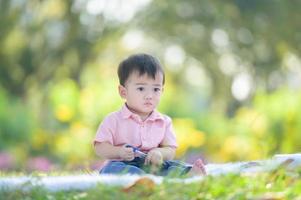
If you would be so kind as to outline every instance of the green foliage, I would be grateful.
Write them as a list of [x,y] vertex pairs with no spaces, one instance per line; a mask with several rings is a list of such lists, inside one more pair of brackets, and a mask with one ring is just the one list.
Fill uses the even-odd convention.
[[71,191],[49,192],[40,187],[35,187],[31,190],[24,191],[20,190],[15,190],[11,191],[5,190],[0,191],[0,197],[5,197],[6,200],[17,199],[21,198],[30,200],[31,199],[87,199],[91,200],[96,199],[165,199],[236,199],[295,199],[300,198],[301,187],[300,177],[300,173],[288,173],[281,171],[263,174],[255,174],[250,176],[240,175],[227,175],[212,177],[211,176],[205,177],[203,181],[186,184],[182,183],[174,183],[165,179],[162,184],[153,186],[140,184],[131,188],[131,190],[120,187],[103,185],[101,184],[94,188],[81,191]]
[[18,100],[11,97],[7,93],[3,88],[0,88],[0,139],[0,150],[6,149],[10,149],[13,145],[22,142],[29,142],[33,131],[35,127],[35,121],[28,108],[21,100]]
[[238,109],[232,118],[227,118],[217,114],[211,113],[199,118],[198,128],[202,130],[206,133],[206,142],[202,149],[214,158],[218,160],[241,160],[260,159],[272,156],[276,153],[291,153],[300,151],[300,146],[298,142],[301,138],[299,133],[301,120],[300,111],[301,106],[300,102],[301,93],[292,92],[286,88],[269,94],[260,92],[255,96],[252,104],[248,106],[243,106]]

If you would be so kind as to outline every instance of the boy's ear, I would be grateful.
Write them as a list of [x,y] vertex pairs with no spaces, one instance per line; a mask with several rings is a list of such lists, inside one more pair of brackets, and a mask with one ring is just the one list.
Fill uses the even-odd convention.
[[119,93],[122,98],[125,98],[126,96],[126,88],[124,86],[120,85],[118,87]]

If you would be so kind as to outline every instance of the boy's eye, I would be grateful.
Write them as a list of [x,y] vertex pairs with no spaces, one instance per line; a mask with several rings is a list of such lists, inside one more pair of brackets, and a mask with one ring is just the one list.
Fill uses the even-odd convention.
[[138,87],[137,90],[142,91],[145,89],[142,87]]
[[158,92],[162,89],[158,88],[154,88],[155,93],[156,92]]

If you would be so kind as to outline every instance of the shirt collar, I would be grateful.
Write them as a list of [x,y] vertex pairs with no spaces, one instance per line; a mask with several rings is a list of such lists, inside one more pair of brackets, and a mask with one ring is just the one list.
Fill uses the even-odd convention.
[[124,118],[128,118],[133,115],[135,114],[131,112],[126,105],[127,104],[124,104],[121,110],[122,117]]
[[[124,119],[129,118],[132,116],[135,118],[135,115],[137,118],[137,114],[134,113],[130,111],[126,105],[127,104],[124,104],[121,110],[121,114]],[[155,110],[154,110],[151,114],[146,120],[146,121],[151,120],[149,121],[164,120],[164,118],[163,118],[162,114]]]
[[162,114],[155,110],[154,110],[151,114],[146,120],[154,121],[159,120],[164,120],[164,119],[162,115]]

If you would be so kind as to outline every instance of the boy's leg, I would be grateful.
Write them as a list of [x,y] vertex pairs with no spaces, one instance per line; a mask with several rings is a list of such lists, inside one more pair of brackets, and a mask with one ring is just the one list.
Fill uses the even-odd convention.
[[137,157],[135,157],[135,159],[131,161],[123,161],[125,164],[135,166],[141,169],[146,173],[152,173],[157,174],[153,172],[151,167],[150,165],[146,165],[144,164],[145,162],[145,158]]
[[188,176],[201,175],[206,175],[205,165],[204,164],[202,160],[203,159],[197,159],[194,163],[193,165],[189,164],[179,161],[172,161],[174,160],[169,161],[165,161],[163,164],[161,172],[163,176],[168,175],[175,175],[173,176],[183,175],[187,174]]
[[145,172],[141,169],[140,168],[133,165],[129,165],[121,161],[111,161],[105,166],[104,166],[100,172],[100,174],[120,174],[124,173],[135,174],[141,175],[139,174],[145,174]]
[[168,161],[164,161],[164,162],[161,169],[161,173],[160,175],[164,176],[168,175],[175,176],[183,175],[187,174],[192,167],[192,166],[183,162],[175,160],[170,160]]

